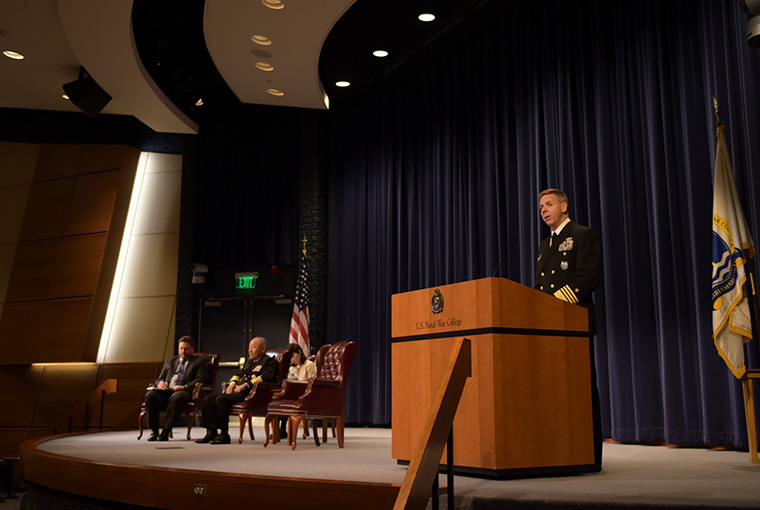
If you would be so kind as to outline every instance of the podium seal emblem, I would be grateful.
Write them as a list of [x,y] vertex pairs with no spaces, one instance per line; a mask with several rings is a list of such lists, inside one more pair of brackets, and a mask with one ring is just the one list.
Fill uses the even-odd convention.
[[444,300],[442,294],[439,289],[435,289],[435,290],[431,299],[431,309],[434,314],[438,314],[442,313],[444,305]]

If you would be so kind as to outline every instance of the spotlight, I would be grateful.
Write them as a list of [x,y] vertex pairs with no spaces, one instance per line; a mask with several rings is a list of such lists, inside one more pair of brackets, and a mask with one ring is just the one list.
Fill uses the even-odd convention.
[[71,101],[75,105],[92,119],[110,102],[111,96],[102,89],[86,71],[83,67],[80,67],[79,76],[77,80],[64,84],[63,89],[65,93]]
[[746,40],[748,45],[755,48],[760,47],[760,0],[739,0],[743,10],[753,16],[747,21],[746,28]]

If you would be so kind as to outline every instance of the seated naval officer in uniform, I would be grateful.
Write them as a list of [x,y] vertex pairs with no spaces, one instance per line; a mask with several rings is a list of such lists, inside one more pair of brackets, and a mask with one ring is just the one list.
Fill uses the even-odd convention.
[[[187,402],[191,399],[193,390],[196,384],[207,382],[209,376],[208,361],[205,357],[195,355],[195,340],[190,336],[182,336],[178,343],[178,355],[166,360],[162,369],[152,388],[147,392],[144,399],[146,411],[148,418],[148,426],[152,432],[147,441],[168,441],[173,425],[182,412]],[[166,420],[163,430],[159,436],[159,412],[166,405]]]
[[201,425],[207,429],[206,435],[201,439],[196,440],[197,443],[230,444],[230,437],[228,432],[229,414],[232,404],[243,401],[255,383],[260,381],[269,382],[275,382],[277,373],[277,364],[275,358],[266,355],[267,345],[266,339],[262,337],[255,337],[250,342],[248,348],[249,357],[243,367],[230,380],[224,393],[210,395],[204,400],[201,421]]
[[602,462],[602,435],[600,401],[596,381],[596,377],[593,338],[596,332],[596,320],[592,293],[600,284],[601,264],[601,248],[599,239],[594,229],[578,224],[570,219],[567,195],[559,189],[546,189],[539,194],[539,210],[542,219],[551,230],[551,235],[543,240],[540,244],[536,261],[535,288],[543,292],[553,294],[556,298],[588,308],[592,403],[595,462],[592,471],[600,471]]

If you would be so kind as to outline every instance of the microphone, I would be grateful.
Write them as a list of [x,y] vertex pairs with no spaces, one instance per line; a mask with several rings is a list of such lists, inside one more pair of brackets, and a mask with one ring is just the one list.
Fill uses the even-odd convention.
[[499,270],[501,265],[501,261],[499,261],[494,270],[493,273],[492,277],[496,277],[496,275],[498,271]]

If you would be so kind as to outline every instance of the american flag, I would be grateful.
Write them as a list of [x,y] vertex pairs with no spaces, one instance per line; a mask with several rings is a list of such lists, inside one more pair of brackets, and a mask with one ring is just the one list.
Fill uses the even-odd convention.
[[298,344],[302,349],[306,357],[310,356],[309,329],[309,299],[308,276],[308,266],[306,262],[305,256],[301,256],[297,281],[295,297],[290,330],[289,342]]

